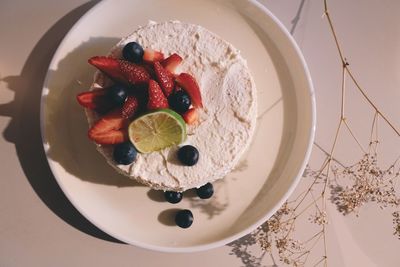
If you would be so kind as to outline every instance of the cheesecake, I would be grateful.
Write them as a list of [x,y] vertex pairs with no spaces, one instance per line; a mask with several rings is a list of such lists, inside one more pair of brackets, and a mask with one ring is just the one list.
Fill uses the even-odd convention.
[[[111,50],[108,56],[119,59],[123,57],[123,49],[127,43],[134,42],[139,43],[142,47],[161,52],[165,55],[178,54],[183,60],[176,68],[175,73],[188,73],[195,78],[200,89],[203,107],[196,109],[197,122],[186,126],[186,138],[182,143],[149,153],[138,153],[134,161],[129,164],[118,164],[113,158],[113,146],[100,144],[96,144],[97,149],[114,169],[124,175],[154,189],[169,191],[184,191],[192,188],[196,188],[223,178],[234,169],[251,142],[256,127],[257,107],[257,100],[256,87],[245,59],[241,55],[238,49],[217,35],[201,26],[177,21],[168,21],[159,23],[151,22],[147,25],[140,27],[131,34],[119,41]],[[195,146],[200,154],[197,163],[192,166],[182,165],[177,156],[179,148],[186,145]],[[109,77],[101,71],[96,71],[91,90],[100,90],[113,84]],[[94,125],[100,116],[97,112],[91,109],[85,109],[90,128]]]

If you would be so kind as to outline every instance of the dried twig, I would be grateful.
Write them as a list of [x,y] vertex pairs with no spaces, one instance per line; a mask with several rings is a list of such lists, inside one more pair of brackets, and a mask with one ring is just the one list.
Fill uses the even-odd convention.
[[[313,266],[328,265],[328,254],[326,230],[329,216],[326,209],[328,198],[337,206],[339,212],[345,215],[356,212],[364,205],[368,203],[376,203],[382,208],[390,207],[396,209],[393,213],[394,234],[400,238],[400,199],[394,187],[400,175],[400,167],[397,167],[400,156],[387,168],[380,168],[377,158],[378,136],[378,119],[381,118],[393,131],[400,138],[400,132],[379,109],[368,96],[355,77],[350,69],[339,42],[328,8],[327,0],[324,0],[324,15],[327,19],[341,62],[341,92],[340,115],[332,144],[329,151],[318,146],[324,153],[326,157],[318,171],[307,169],[303,175],[307,178],[311,178],[311,182],[307,189],[291,200],[286,202],[279,210],[252,235],[252,240],[271,255],[274,263],[273,252],[277,253],[281,262],[294,266],[304,266],[314,247],[322,240],[323,254]],[[352,130],[350,122],[346,118],[346,101],[347,77],[353,83],[363,98],[375,111],[372,123],[370,138],[367,149],[365,149]],[[354,164],[347,167],[334,158],[335,150],[342,130],[347,130],[363,154],[362,158]],[[296,222],[305,214],[309,214],[309,221],[319,228],[314,235],[304,241],[295,240]],[[260,264],[260,258],[254,258]],[[330,199],[326,196],[330,192]]]

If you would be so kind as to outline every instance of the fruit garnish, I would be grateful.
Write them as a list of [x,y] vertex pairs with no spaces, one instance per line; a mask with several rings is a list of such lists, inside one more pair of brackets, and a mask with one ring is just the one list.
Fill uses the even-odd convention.
[[173,145],[177,145],[183,142],[186,138],[186,124],[180,115],[169,109],[163,109],[155,111],[143,115],[131,122],[128,128],[129,139],[139,152],[146,153],[160,150]]
[[152,64],[143,64],[142,66],[144,67],[149,74],[151,78],[152,79],[156,79],[156,77],[154,69]]
[[119,84],[115,84],[109,88],[108,89],[107,95],[110,101],[116,105],[120,106],[123,105],[128,95],[128,89],[123,85]]
[[178,151],[178,158],[180,161],[182,163],[187,166],[191,166],[196,165],[199,159],[199,152],[196,147],[190,145],[186,145],[181,147],[180,147]]
[[148,63],[152,63],[158,61],[160,61],[164,59],[164,54],[162,52],[154,50],[150,48],[146,48],[144,51],[143,58],[143,60],[147,62]]
[[126,165],[130,164],[131,163],[136,159],[137,153],[137,152],[134,146],[129,142],[125,142],[123,143],[117,144],[114,148],[113,153],[113,157],[115,162],[119,164]]
[[198,121],[198,113],[197,109],[193,108],[191,108],[182,115],[183,118],[187,124],[192,125],[196,124]]
[[189,95],[192,103],[195,108],[203,108],[201,94],[200,89],[197,82],[193,76],[187,73],[181,73],[176,77],[176,81],[180,87],[181,86]]
[[183,228],[187,228],[191,226],[194,220],[193,215],[191,211],[187,209],[183,210],[181,210],[176,213],[175,218],[175,222],[179,227]]
[[122,51],[123,56],[125,60],[135,63],[141,63],[143,60],[144,51],[141,45],[135,42],[128,42],[124,47]]
[[128,136],[127,135],[126,130],[122,130],[126,125],[126,120],[121,117],[121,110],[117,109],[108,113],[102,117],[89,129],[88,133],[88,137],[92,140],[99,144],[116,144],[121,143],[128,140]]
[[[186,124],[195,124],[198,120],[198,113],[196,108],[202,108],[202,100],[199,86],[195,78],[186,72],[176,75],[172,74],[182,61],[182,57],[175,53],[164,59],[164,53],[149,48],[143,49],[137,42],[129,42],[121,49],[124,60],[103,56],[94,56],[87,61],[109,77],[116,83],[110,88],[81,93],[77,97],[79,103],[83,106],[97,111],[106,108],[110,109],[119,106],[117,110],[111,111],[99,119],[88,131],[89,138],[99,144],[120,144],[114,147],[114,160],[120,164],[130,164],[136,156],[136,150],[143,153],[147,153],[160,150],[173,145],[178,145],[186,139]],[[198,150],[192,146],[184,146],[178,150],[178,158],[184,165],[191,166],[197,163],[199,156]],[[126,127],[129,120],[136,117],[140,109],[145,105],[149,112],[135,119]],[[175,111],[169,109],[170,105]],[[138,65],[141,61],[145,64]],[[179,115],[176,111],[184,115]],[[191,104],[194,108],[190,109]]]
[[77,95],[76,97],[79,104],[84,107],[87,108],[97,111],[97,112],[102,114],[108,111],[115,106],[110,102],[107,96],[107,90],[105,89],[97,89],[95,90],[83,92]]
[[123,105],[122,110],[122,117],[126,119],[133,117],[135,115],[139,108],[139,101],[137,97],[133,95],[129,95]]
[[167,58],[162,61],[161,60],[161,65],[168,71],[173,74],[177,66],[181,65],[179,64],[184,60],[178,54],[174,53]]
[[207,199],[211,197],[214,193],[214,189],[212,184],[210,183],[208,183],[198,188],[196,188],[196,192],[199,197],[199,198],[203,199]]
[[135,64],[130,62],[109,57],[101,56],[94,56],[87,61],[94,66],[114,80],[126,84],[135,84],[146,83],[150,80],[150,75],[144,67]]
[[183,196],[183,193],[179,192],[171,191],[166,191],[164,194],[164,198],[165,198],[167,202],[174,204],[178,203],[182,200]]
[[174,92],[168,97],[168,101],[170,108],[180,113],[184,113],[184,112],[188,111],[189,108],[191,104],[191,101],[189,95],[183,90],[179,90],[175,92]]
[[113,145],[117,144],[122,143],[128,140],[128,138],[126,132],[122,130],[112,130],[112,131],[101,133],[93,134],[89,133],[89,138],[98,144],[105,145]]
[[168,97],[172,92],[174,88],[174,81],[171,76],[169,72],[162,66],[160,62],[156,61],[158,62],[154,62],[154,69],[157,80],[159,83],[166,97],[167,96]]
[[169,107],[167,99],[163,93],[160,87],[156,81],[152,80],[149,81],[148,92],[148,98],[147,109],[150,110],[160,109],[167,108]]

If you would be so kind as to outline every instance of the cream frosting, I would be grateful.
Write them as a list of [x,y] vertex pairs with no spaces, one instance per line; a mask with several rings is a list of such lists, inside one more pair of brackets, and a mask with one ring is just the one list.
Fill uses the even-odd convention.
[[[122,49],[126,43],[133,41],[140,43],[144,48],[150,48],[161,51],[167,56],[173,53],[179,54],[183,59],[182,64],[177,68],[176,73],[185,72],[192,74],[197,80],[201,90],[204,108],[199,110],[199,124],[192,126],[188,126],[188,135],[185,143],[195,146],[200,153],[199,162],[193,166],[183,166],[177,159],[176,154],[178,147],[170,147],[161,151],[144,154],[138,154],[137,159],[131,165],[117,165],[112,158],[112,147],[97,145],[97,149],[104,155],[108,163],[121,173],[149,186],[155,189],[181,191],[200,186],[222,178],[232,170],[238,162],[251,141],[256,123],[256,88],[246,63],[238,51],[229,43],[201,26],[174,21],[159,23],[152,22],[123,39],[111,50],[110,55],[120,59]],[[92,88],[108,86],[109,80],[97,71]],[[96,119],[96,115],[87,109],[87,116],[91,126]]]

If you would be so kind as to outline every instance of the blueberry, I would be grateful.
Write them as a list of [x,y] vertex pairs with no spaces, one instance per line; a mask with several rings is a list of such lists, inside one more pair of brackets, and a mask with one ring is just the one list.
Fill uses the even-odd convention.
[[206,199],[210,198],[213,194],[214,192],[213,185],[211,183],[207,183],[199,188],[196,188],[196,192],[198,196],[202,199]]
[[138,63],[142,62],[144,53],[142,46],[135,42],[130,42],[125,45],[122,51],[123,56],[126,60],[131,62]]
[[185,91],[181,90],[170,95],[168,99],[169,104],[172,109],[180,113],[182,113],[186,112],[189,108],[191,104],[191,100],[189,96]]
[[183,228],[187,228],[191,226],[193,222],[193,215],[191,211],[186,209],[184,210],[182,210],[178,211],[175,217],[175,222],[179,227]]
[[111,101],[116,105],[122,106],[125,101],[128,95],[128,91],[126,87],[122,85],[118,84],[115,84],[109,88],[108,92],[108,96]]
[[137,156],[137,152],[134,146],[129,142],[119,144],[115,145],[113,153],[113,157],[116,163],[124,165],[127,165],[133,162]]
[[164,194],[165,199],[170,203],[174,204],[178,203],[182,200],[183,194],[184,193],[172,191],[166,191]]
[[184,165],[191,166],[195,165],[198,162],[199,158],[199,151],[194,146],[188,145],[186,145],[178,149],[178,158]]

